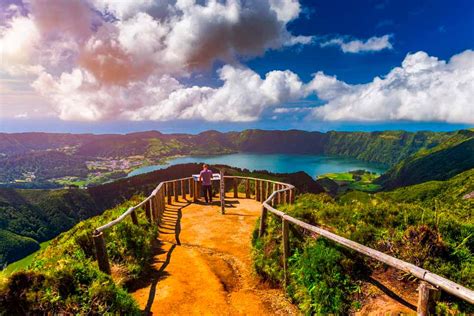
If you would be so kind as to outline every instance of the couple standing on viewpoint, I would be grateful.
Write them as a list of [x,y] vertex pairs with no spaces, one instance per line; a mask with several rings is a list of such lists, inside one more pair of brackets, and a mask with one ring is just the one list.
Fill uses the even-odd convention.
[[203,164],[203,170],[200,172],[199,179],[202,183],[202,188],[205,199],[206,204],[211,203],[212,203],[212,182],[213,172],[209,169],[207,164]]

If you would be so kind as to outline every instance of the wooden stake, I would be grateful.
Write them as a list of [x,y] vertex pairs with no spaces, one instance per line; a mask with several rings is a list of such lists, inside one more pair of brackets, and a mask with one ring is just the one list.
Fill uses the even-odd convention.
[[221,214],[225,214],[225,182],[224,173],[221,169],[220,174],[220,192],[219,192],[221,207]]
[[149,223],[153,222],[152,221],[151,208],[151,198],[149,201],[145,203],[145,214]]
[[255,180],[255,193],[256,191],[255,195],[256,201],[260,201],[261,199],[260,182],[259,180]]
[[189,192],[190,198],[193,198],[194,194],[194,188],[193,181],[194,183],[193,179],[189,179],[188,182]]
[[266,193],[267,195],[266,188],[266,181],[262,181],[261,184],[262,189],[261,198],[261,202],[262,202],[266,200]]
[[181,192],[183,200],[187,199],[186,198],[186,195],[185,180],[181,180]]
[[420,281],[418,289],[419,294],[418,298],[417,315],[422,316],[434,315],[435,311],[436,302],[439,298],[439,291],[432,285],[425,281]]
[[238,180],[237,178],[233,178],[233,184],[234,198],[238,198]]
[[178,202],[178,190],[177,181],[173,181],[173,185],[174,201],[177,202]]
[[288,222],[284,219],[282,219],[282,233],[283,253],[283,257],[284,277],[284,282],[285,288],[288,284],[288,260],[290,255],[289,238],[289,226]]
[[262,237],[264,234],[266,229],[266,225],[267,211],[265,207],[263,206],[262,205],[262,210],[260,220],[259,233],[259,237]]
[[138,221],[136,211],[135,209],[134,211],[130,213],[131,219],[132,219],[132,223],[135,225],[138,225]]
[[171,191],[171,183],[167,182],[166,184],[167,190],[167,202],[170,206],[172,204]]
[[99,268],[101,271],[110,275],[111,271],[107,253],[105,244],[105,240],[102,232],[98,232],[93,234],[93,239],[96,251],[97,260],[98,262]]
[[250,197],[250,180],[248,179],[246,179],[246,191],[245,189],[246,194],[246,198],[249,199]]

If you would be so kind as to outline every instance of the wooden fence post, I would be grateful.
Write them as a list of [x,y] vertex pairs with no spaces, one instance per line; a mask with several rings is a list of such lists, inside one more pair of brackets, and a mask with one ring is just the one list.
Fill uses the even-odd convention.
[[203,196],[202,193],[202,183],[203,182],[199,181],[198,180],[197,185],[198,198],[201,198]]
[[193,196],[193,201],[195,204],[198,200],[200,194],[199,191],[198,185],[198,181],[194,181],[193,186],[194,195]]
[[233,178],[233,184],[234,198],[238,198],[238,180],[237,178]]
[[266,193],[267,195],[266,188],[266,181],[262,181],[261,184],[262,189],[261,198],[261,202],[262,202],[266,200]]
[[170,206],[172,204],[171,193],[171,183],[167,182],[166,184],[167,188],[167,202]]
[[266,228],[266,227],[267,209],[262,204],[262,210],[260,220],[259,233],[259,237],[261,237],[264,235]]
[[294,204],[295,196],[295,190],[293,187],[290,191],[289,198],[289,202],[290,204]]
[[219,197],[220,195],[221,210],[221,214],[225,214],[225,182],[224,173],[221,169],[220,174],[220,192]]
[[435,311],[436,302],[439,298],[439,290],[427,282],[421,280],[418,289],[418,293],[419,293],[418,297],[417,316],[423,316],[434,315]]
[[102,232],[94,232],[93,237],[94,244],[95,246],[97,259],[99,267],[101,271],[110,275],[111,271],[107,253],[105,244],[105,240]]
[[181,180],[181,192],[183,200],[187,199],[186,198],[186,193],[185,180]]
[[[281,192],[278,192],[277,195],[276,203],[277,205],[281,204]],[[280,184],[277,184],[277,190],[280,190],[281,188]]]
[[247,200],[248,199],[250,198],[250,180],[248,179],[246,179],[246,184],[245,191]]
[[283,253],[283,257],[284,277],[284,282],[285,288],[288,284],[288,260],[290,255],[289,238],[289,225],[288,221],[283,218],[282,219],[282,233]]
[[261,193],[260,188],[260,182],[259,180],[255,180],[255,197],[256,201],[260,201],[261,197],[260,198]]
[[194,189],[193,182],[194,182],[192,178],[188,180],[189,194],[191,199],[192,197],[193,199],[194,193]]
[[283,204],[287,204],[288,198],[289,194],[288,196],[288,192],[286,189],[283,193]]
[[145,203],[145,214],[149,223],[153,222],[152,221],[151,214],[151,198],[149,201]]
[[268,198],[271,194],[271,187],[270,189],[271,183],[268,181],[266,181],[266,191],[265,200],[268,199]]
[[131,219],[132,219],[132,223],[135,225],[138,225],[138,220],[136,212],[136,210],[134,210],[134,211],[130,213]]
[[156,192],[155,196],[152,198],[153,202],[153,222],[154,220],[155,224],[159,224],[160,204],[159,206],[158,201],[158,196],[157,198],[158,192]]
[[178,202],[178,190],[177,181],[175,181],[177,180],[173,181],[173,187],[174,201],[177,202]]
[[158,192],[156,198],[157,198],[158,210],[157,219],[157,223],[160,224],[161,222],[162,216],[164,211],[163,196],[163,188],[161,188]]

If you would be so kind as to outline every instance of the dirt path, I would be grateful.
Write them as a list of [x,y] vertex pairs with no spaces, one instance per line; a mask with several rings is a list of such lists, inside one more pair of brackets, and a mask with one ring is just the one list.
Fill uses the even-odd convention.
[[252,200],[244,199],[235,200],[229,199],[226,215],[220,215],[220,207],[216,204],[212,206],[196,204],[188,204],[184,199],[167,207],[160,232],[161,253],[155,256],[154,273],[147,285],[135,291],[133,295],[143,310],[154,315],[294,315],[298,313],[295,307],[288,302],[281,290],[269,288],[258,281],[257,277],[252,274],[250,239],[262,205]]

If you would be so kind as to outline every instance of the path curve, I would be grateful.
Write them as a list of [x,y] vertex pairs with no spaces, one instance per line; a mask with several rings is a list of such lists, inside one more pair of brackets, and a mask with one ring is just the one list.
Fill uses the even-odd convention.
[[261,283],[252,270],[251,255],[251,236],[261,209],[261,204],[251,199],[227,199],[228,207],[225,215],[220,215],[220,208],[218,204],[213,205],[191,204],[186,200],[181,199],[171,205],[167,205],[163,221],[160,227],[160,252],[155,256],[152,276],[146,285],[132,293],[139,305],[147,314],[160,315],[297,315],[298,311],[285,297],[284,293],[279,289],[273,289]]

